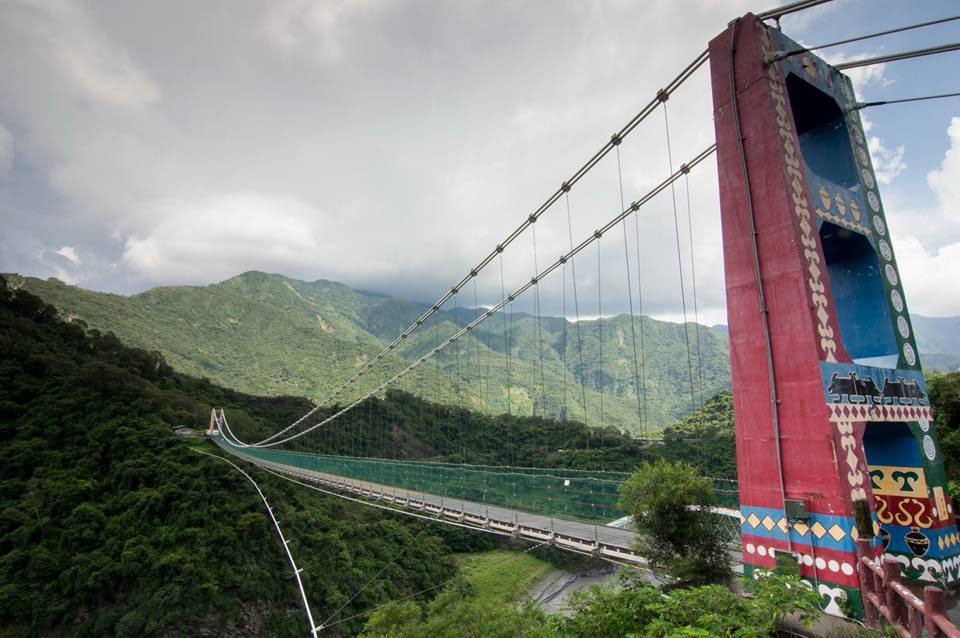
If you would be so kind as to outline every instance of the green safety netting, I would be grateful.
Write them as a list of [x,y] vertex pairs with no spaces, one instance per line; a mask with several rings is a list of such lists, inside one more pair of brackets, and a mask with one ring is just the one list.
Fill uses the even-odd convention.
[[[619,485],[628,477],[628,473],[548,468],[523,468],[503,466],[490,466],[338,456],[264,448],[239,447],[218,436],[216,442],[234,454],[290,466],[393,487],[565,519],[607,524],[626,515],[618,508]],[[730,490],[717,492],[722,497]],[[726,503],[731,498],[721,498]]]

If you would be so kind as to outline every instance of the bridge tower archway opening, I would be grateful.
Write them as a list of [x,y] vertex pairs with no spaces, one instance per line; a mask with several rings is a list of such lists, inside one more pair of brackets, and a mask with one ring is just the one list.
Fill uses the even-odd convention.
[[923,461],[923,456],[915,435],[907,422],[867,422],[862,437],[873,501],[875,531],[879,534],[882,551],[922,558],[928,553],[934,540],[929,531],[938,518],[937,503],[932,498]]
[[843,112],[835,99],[794,73],[788,73],[785,82],[803,160],[811,172],[840,186],[851,188],[859,186],[859,177],[849,139],[849,133]]
[[843,344],[854,363],[890,368],[897,368],[898,348],[884,288],[880,265],[875,251],[867,238],[863,235],[828,221],[822,221],[819,232],[833,293]]

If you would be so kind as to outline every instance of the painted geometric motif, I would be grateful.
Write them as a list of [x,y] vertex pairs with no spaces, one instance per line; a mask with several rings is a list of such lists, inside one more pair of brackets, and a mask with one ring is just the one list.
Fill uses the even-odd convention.
[[896,370],[852,364],[821,362],[821,370],[827,402],[892,406],[929,406],[929,399],[924,379],[921,372],[909,370]]

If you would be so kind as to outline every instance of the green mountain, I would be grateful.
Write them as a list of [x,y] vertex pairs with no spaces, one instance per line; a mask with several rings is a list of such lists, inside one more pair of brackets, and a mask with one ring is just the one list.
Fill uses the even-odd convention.
[[[249,272],[213,285],[160,287],[130,297],[94,292],[59,282],[7,275],[12,287],[22,287],[57,307],[64,318],[116,335],[134,346],[162,353],[175,369],[244,391],[264,395],[298,395],[319,401],[355,372],[421,314],[428,306],[361,291],[330,281],[305,282],[271,274]],[[641,320],[624,315],[576,323],[555,317],[536,317],[517,312],[493,316],[398,384],[399,389],[484,412],[564,417],[633,432],[640,432],[642,420],[651,431],[678,420],[729,383],[728,349],[724,334],[703,326],[675,324],[642,317],[643,393],[638,401],[632,330],[640,331]],[[356,387],[338,399],[342,402],[374,387],[485,311],[447,306],[401,344],[387,364],[369,372]],[[691,338],[692,350],[689,364],[685,329]],[[699,358],[696,345],[697,331],[700,338]]]

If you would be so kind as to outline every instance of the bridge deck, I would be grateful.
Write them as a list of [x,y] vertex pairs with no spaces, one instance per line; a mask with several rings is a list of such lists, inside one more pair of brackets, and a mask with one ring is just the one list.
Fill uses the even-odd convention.
[[499,506],[442,496],[321,472],[269,461],[245,455],[231,447],[221,446],[227,451],[256,465],[307,481],[350,492],[371,499],[388,503],[393,506],[433,516],[438,519],[457,523],[500,534],[517,536],[535,541],[548,542],[559,548],[630,564],[646,563],[632,548],[635,536],[633,531],[605,525],[598,525],[533,514]]

